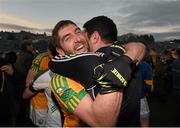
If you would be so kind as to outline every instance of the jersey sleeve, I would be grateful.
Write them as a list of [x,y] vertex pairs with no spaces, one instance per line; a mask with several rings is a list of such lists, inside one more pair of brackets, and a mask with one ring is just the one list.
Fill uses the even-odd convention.
[[40,54],[32,61],[31,70],[36,73],[39,72],[41,72],[47,69],[48,67],[48,63],[50,60],[50,55],[47,53],[42,53]]
[[87,93],[85,90],[85,89],[82,85],[77,82],[73,81],[73,80],[63,76],[56,74],[54,74],[51,80],[50,87],[53,93],[57,100],[57,102],[61,102],[59,104],[61,103],[67,108],[69,112],[74,112],[75,109],[83,98]]
[[50,73],[48,70],[48,63],[50,60],[50,56],[48,52],[44,52],[46,53],[41,53],[38,55],[36,57],[32,62],[31,68],[30,70],[35,73],[36,73],[36,74],[33,79],[33,86],[32,84],[33,88],[37,91],[41,91],[40,90],[44,89],[49,86],[50,77],[49,73]]

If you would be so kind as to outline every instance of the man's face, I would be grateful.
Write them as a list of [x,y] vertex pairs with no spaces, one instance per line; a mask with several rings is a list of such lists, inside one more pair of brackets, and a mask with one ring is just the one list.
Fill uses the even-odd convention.
[[85,52],[89,51],[88,50],[88,45],[86,39],[84,35],[81,31],[80,28],[72,24],[69,24],[63,27],[58,31],[58,35],[60,40],[60,42],[59,42],[62,49],[64,53],[65,54],[69,55],[71,54],[75,54]]
[[27,46],[27,51],[32,52],[33,52],[34,48],[32,44]]

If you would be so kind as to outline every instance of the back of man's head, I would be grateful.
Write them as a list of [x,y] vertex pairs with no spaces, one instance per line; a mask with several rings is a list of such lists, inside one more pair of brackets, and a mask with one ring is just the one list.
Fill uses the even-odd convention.
[[112,19],[109,18],[105,16],[99,16],[95,17],[86,22],[83,26],[83,27],[87,33],[89,38],[90,38],[92,34],[96,31],[99,33],[102,39],[103,40],[107,42],[112,43],[112,42],[117,40],[117,28],[115,24]]
[[52,37],[54,38],[54,42],[57,47],[60,47],[58,33],[59,30],[64,27],[70,24],[72,24],[76,26],[76,25],[73,21],[69,20],[62,20],[58,22],[55,26],[52,31]]

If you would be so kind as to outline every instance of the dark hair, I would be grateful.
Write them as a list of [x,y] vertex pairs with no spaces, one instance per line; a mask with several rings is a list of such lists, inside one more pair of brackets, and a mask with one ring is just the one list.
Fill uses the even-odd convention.
[[48,50],[51,52],[52,56],[57,56],[58,54],[58,52],[56,50],[56,46],[54,42],[54,39],[52,38],[50,38],[50,41],[48,43]]
[[7,53],[6,54],[7,58],[6,58],[9,63],[14,64],[16,61],[17,57],[16,52],[12,51],[11,51]]
[[27,49],[27,46],[33,45],[34,44],[30,41],[27,41],[27,40],[23,42],[21,46],[21,50],[24,51],[28,50]]
[[58,34],[59,29],[63,28],[63,27],[68,25],[71,24],[75,25],[76,27],[76,25],[73,21],[69,20],[62,20],[58,22],[55,26],[52,31],[52,36],[54,39],[53,38],[55,46],[57,47],[61,47],[59,43],[59,39]]
[[83,27],[87,33],[89,38],[90,38],[93,33],[93,32],[97,31],[100,35],[103,41],[104,40],[110,42],[108,43],[112,43],[112,42],[117,40],[117,28],[115,24],[112,19],[109,18],[105,16],[99,16],[95,17],[86,22],[83,26]]

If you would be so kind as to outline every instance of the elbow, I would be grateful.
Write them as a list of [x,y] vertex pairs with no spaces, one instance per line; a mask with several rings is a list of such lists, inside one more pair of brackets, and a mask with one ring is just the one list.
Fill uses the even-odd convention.
[[33,96],[35,94],[33,93],[27,88],[26,88],[23,93],[22,97],[23,99],[27,99]]
[[30,97],[27,96],[25,91],[24,90],[22,97],[24,99],[28,99]]

